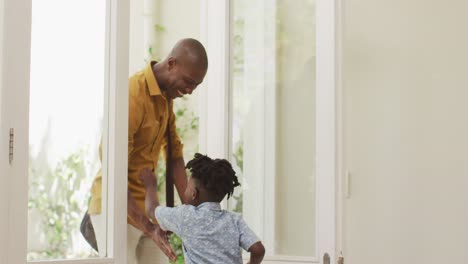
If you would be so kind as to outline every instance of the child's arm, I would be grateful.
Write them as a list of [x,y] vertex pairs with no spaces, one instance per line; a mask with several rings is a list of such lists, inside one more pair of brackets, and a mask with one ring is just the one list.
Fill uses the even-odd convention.
[[256,264],[261,263],[264,257],[265,253],[265,249],[263,245],[259,239],[255,234],[248,226],[241,216],[238,216],[237,223],[240,235],[240,246],[246,251],[250,252],[250,260],[247,264]]
[[254,244],[248,249],[248,252],[250,252],[250,262],[249,260],[248,264],[259,264],[263,260],[265,253],[265,249],[263,245],[260,241],[259,241]]
[[156,220],[155,215],[155,210],[158,205],[159,207],[159,202],[158,197],[156,192],[157,186],[157,181],[156,177],[153,172],[149,169],[145,167],[140,174],[139,178],[142,182],[144,185],[146,190],[145,199],[145,205],[146,213],[150,219],[151,218],[154,222]]
[[181,215],[183,208],[179,207],[169,208],[170,207],[159,206],[159,200],[156,193],[157,185],[157,180],[153,172],[146,168],[140,172],[139,178],[145,186],[145,207],[147,216],[152,219],[154,223],[163,230],[173,232],[180,236],[179,229],[179,223],[184,219]]

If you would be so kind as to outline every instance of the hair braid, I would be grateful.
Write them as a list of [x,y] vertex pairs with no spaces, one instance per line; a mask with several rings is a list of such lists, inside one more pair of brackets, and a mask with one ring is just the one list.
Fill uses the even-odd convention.
[[192,177],[198,180],[200,185],[217,198],[220,202],[227,193],[228,199],[232,196],[235,187],[239,186],[240,184],[230,163],[224,159],[216,159],[214,160],[205,155],[198,153],[196,153],[193,159],[189,161],[186,168],[190,169]]

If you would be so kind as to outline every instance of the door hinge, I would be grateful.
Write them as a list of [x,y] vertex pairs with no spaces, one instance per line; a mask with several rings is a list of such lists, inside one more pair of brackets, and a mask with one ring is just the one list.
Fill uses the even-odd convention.
[[9,162],[11,165],[14,157],[14,129],[12,128],[10,128],[9,146]]

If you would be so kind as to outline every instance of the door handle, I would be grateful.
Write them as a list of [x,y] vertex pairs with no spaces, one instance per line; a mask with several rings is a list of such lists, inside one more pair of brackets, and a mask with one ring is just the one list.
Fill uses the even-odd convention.
[[[325,253],[323,257],[323,264],[330,264],[330,257],[328,253]],[[337,264],[344,264],[344,258],[342,253],[341,252],[339,258],[338,256]]]
[[341,251],[337,261],[337,264],[344,264],[344,257]]

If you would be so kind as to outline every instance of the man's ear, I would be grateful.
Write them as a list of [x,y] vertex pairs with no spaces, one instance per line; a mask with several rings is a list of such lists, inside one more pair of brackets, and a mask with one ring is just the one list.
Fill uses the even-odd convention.
[[176,58],[175,58],[171,56],[171,58],[170,56],[167,60],[168,68],[169,71],[173,69],[176,65],[177,63]]

